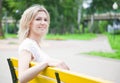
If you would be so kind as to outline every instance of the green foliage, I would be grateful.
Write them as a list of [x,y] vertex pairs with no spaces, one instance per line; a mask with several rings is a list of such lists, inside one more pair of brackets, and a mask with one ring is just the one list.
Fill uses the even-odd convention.
[[[45,6],[49,12],[50,13],[51,21],[50,28],[50,32],[51,34],[55,34],[60,33],[58,34],[73,33],[83,32],[79,30],[78,27],[79,26],[77,22],[78,16],[78,10],[80,5],[82,5],[83,0],[3,0],[2,4],[3,8],[2,6],[2,10],[3,12],[2,13],[3,17],[6,12],[8,16],[12,16],[17,22],[19,20],[21,16],[25,9],[34,4],[40,4]],[[111,11],[112,9],[112,4],[117,0],[93,0],[93,2],[92,2],[90,7],[86,9],[87,13],[87,14],[102,13],[100,12]],[[97,30],[96,28],[98,27],[102,27],[103,26],[98,26],[97,23],[96,23],[94,28],[92,29]],[[81,14],[84,14],[83,10],[81,8]],[[102,32],[104,28],[99,28],[102,29],[102,30],[99,31]],[[81,20],[83,19],[82,17]],[[97,32],[98,32],[98,31],[94,31]],[[80,15],[82,16],[84,15]]]
[[[73,1],[68,0],[62,1],[58,0],[57,3],[53,4],[54,6],[53,7],[51,6],[50,5],[51,9],[49,7],[49,11],[51,11],[51,24],[50,28],[51,26],[50,33],[54,34],[53,33],[57,34],[55,33],[59,33],[63,34],[67,32],[71,32],[71,28],[74,27],[74,29],[76,25],[75,25],[77,21],[76,19],[77,17],[77,10],[75,9],[77,6],[75,2],[73,4]],[[74,16],[73,14],[74,12]]]
[[36,0],[38,1],[34,0],[3,0],[3,11],[8,13],[8,16],[12,16],[13,17],[17,20],[19,20],[24,10],[30,6],[34,4],[40,4],[45,6],[49,12],[50,14],[51,19],[51,23],[50,28],[51,26],[50,33],[59,33],[63,34],[67,32],[71,32],[72,29],[70,28],[75,28],[77,25],[77,9],[78,3],[76,3],[80,1],[75,2],[77,1],[75,0]]
[[119,45],[120,41],[120,34],[116,35],[114,35],[108,34],[108,37],[112,48],[118,51],[120,51],[120,43]]
[[94,24],[91,29],[93,30],[90,30],[94,33],[103,33],[107,31],[107,26],[109,22],[107,21],[94,21]]
[[3,28],[4,33],[16,34],[18,30],[18,28],[15,23],[6,23],[3,27]]
[[2,16],[2,12],[1,14],[2,10],[2,0],[0,0],[0,39],[4,38],[4,34],[2,28],[2,20],[1,22]]
[[8,33],[17,33],[17,28],[15,24],[11,23],[10,25],[9,23],[8,29]]
[[99,26],[98,24],[99,30],[99,32],[102,33],[106,32],[108,23],[108,21],[99,21]]
[[95,21],[93,27],[91,29],[93,30],[90,30],[94,33],[99,33],[99,28],[98,23],[99,25],[98,21]]
[[[115,1],[116,3],[116,0],[93,0],[93,4],[92,2],[91,5],[87,10],[89,14],[100,13],[111,11],[113,9],[112,6]],[[119,3],[119,2],[118,1],[118,3]]]
[[21,15],[25,9],[34,4],[40,4],[45,6],[49,12],[50,13],[51,21],[50,29],[50,33],[59,33],[63,34],[67,32],[74,32],[72,31],[74,26],[74,28],[75,28],[77,24],[77,6],[78,6],[76,0],[3,0],[3,11],[6,12],[7,12],[8,16],[12,16],[13,17],[17,20],[19,20],[21,16]]

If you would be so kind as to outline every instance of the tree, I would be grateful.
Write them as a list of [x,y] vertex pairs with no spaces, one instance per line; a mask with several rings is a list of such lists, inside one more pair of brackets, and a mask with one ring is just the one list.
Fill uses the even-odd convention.
[[[2,28],[2,13],[0,13],[0,38],[3,38],[4,36]],[[2,12],[2,0],[0,0],[0,12]]]
[[51,1],[52,3],[48,5],[49,9],[49,10],[51,14],[51,19],[52,17],[51,22],[51,26],[52,30],[55,30],[51,32],[57,32],[57,33],[59,32],[60,34],[69,33],[74,33],[76,31],[77,27],[76,28],[77,24],[77,6],[78,6],[76,2],[76,0],[56,0],[58,1],[54,0]]
[[[36,0],[38,1],[34,0],[3,0],[3,4],[4,2],[3,6],[9,14],[10,17],[11,15],[14,19],[19,20],[21,15],[25,9],[34,4],[41,4],[45,6],[48,10],[50,12],[51,22],[50,29],[51,27],[50,32],[53,33],[59,33],[63,34],[68,32],[68,33],[76,31],[78,23],[77,25],[77,13],[78,9],[77,9],[78,4],[76,0]],[[20,12],[16,13],[16,10]]]

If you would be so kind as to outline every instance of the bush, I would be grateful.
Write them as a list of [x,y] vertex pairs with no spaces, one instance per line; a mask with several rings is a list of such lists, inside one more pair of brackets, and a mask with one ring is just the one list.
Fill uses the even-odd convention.
[[[10,23],[5,27],[4,26],[4,31],[8,32],[6,33],[9,33],[16,34],[18,29],[14,23]],[[6,27],[7,27],[7,31],[6,31]]]
[[99,28],[99,32],[102,33],[107,31],[107,29],[108,21],[99,21],[99,26],[98,24]]
[[107,31],[107,29],[108,21],[94,21],[94,24],[92,28],[92,32],[95,33],[103,33]]

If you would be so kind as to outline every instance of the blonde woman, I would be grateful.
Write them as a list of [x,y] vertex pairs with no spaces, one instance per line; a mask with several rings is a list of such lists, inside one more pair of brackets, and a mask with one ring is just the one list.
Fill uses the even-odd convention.
[[[63,62],[58,60],[56,60],[50,57],[42,51],[41,46],[41,41],[44,36],[48,31],[49,26],[50,22],[50,17],[48,12],[45,8],[44,6],[39,5],[35,5],[33,6],[32,6],[25,10],[20,20],[20,25],[18,34],[19,38],[19,39],[21,42],[19,48],[19,70],[18,68],[19,74],[19,79],[20,83],[26,83],[33,79],[36,76],[43,70],[47,67],[50,66],[52,66],[60,68],[69,70],[68,66]],[[30,68],[29,65],[29,63],[32,61],[38,62],[39,63],[35,66]]]

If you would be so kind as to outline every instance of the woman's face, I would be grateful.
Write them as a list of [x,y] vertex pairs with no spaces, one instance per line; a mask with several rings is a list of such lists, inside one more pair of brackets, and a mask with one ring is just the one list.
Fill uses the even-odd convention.
[[47,14],[43,11],[39,11],[36,15],[33,20],[30,24],[30,34],[32,34],[33,36],[33,34],[37,36],[38,34],[38,36],[45,35],[48,31],[48,27],[49,23],[48,25],[48,19]]

